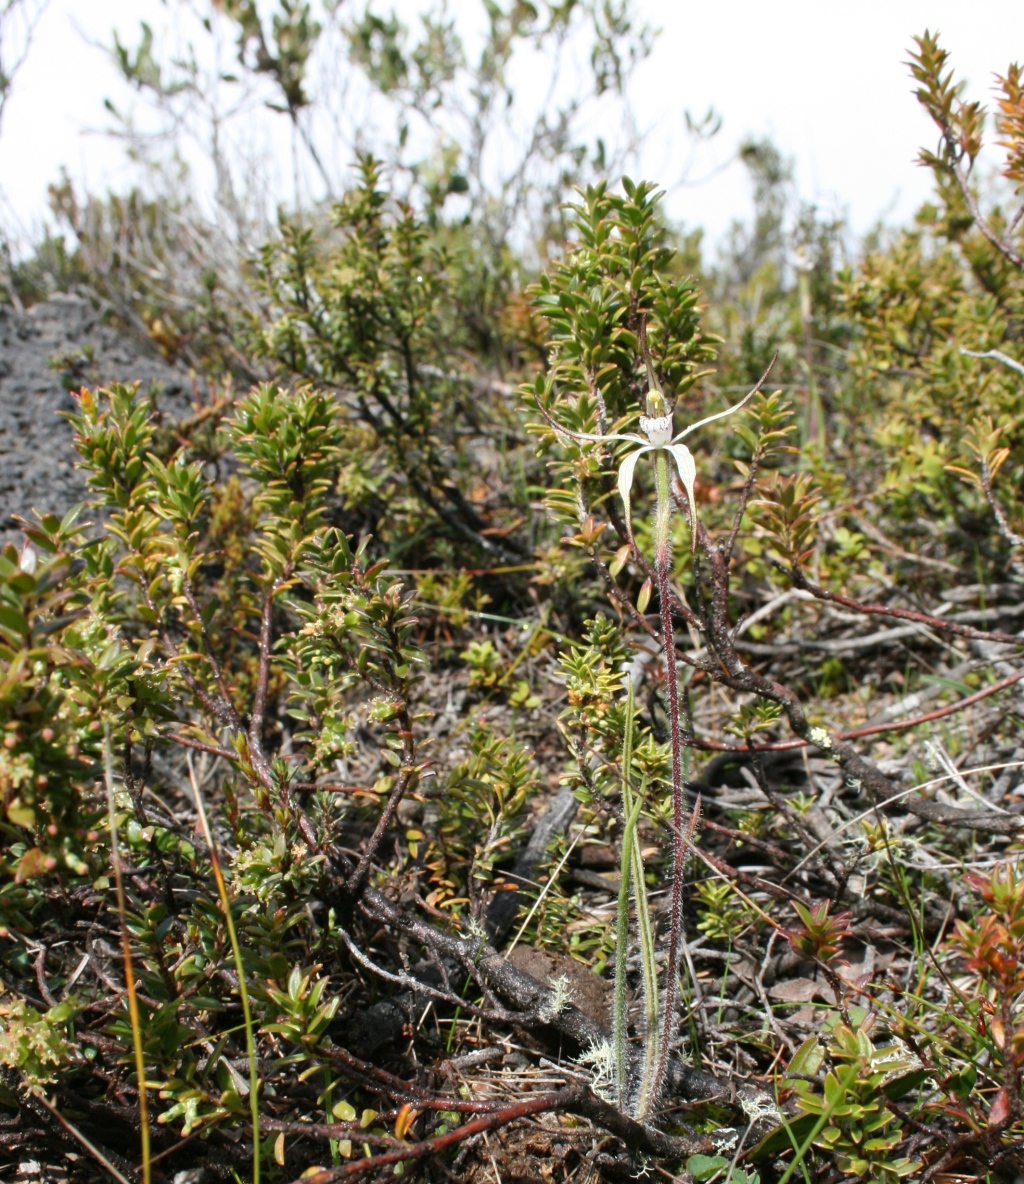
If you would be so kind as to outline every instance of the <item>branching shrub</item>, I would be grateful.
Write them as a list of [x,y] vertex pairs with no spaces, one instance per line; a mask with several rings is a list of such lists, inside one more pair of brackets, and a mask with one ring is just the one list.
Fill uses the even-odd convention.
[[[489,369],[443,229],[391,196],[369,158],[327,232],[292,221],[259,258],[244,338],[273,376],[167,427],[136,388],[79,389],[72,425],[92,496],[87,507],[24,525],[25,542],[0,554],[0,825],[0,1107],[12,1115],[0,1138],[35,1150],[58,1131],[123,1176],[205,1166],[217,1177],[339,1180],[348,1176],[503,1171],[537,1149],[547,1171],[662,1172],[697,1180],[1013,1178],[1024,1139],[1019,767],[1016,423],[1018,228],[971,187],[983,116],[954,86],[937,41],[924,35],[911,67],[943,140],[931,156],[941,206],[826,284],[827,232],[803,210],[796,237],[821,249],[786,288],[781,161],[755,151],[763,219],[733,265],[744,283],[773,275],[770,320],[737,330],[736,307],[705,310],[648,183],[593,184],[571,208],[566,248],[524,297],[515,390]],[[304,66],[241,5],[242,48],[287,82],[298,118]],[[999,96],[1008,181],[1019,183],[1020,85],[1012,67]],[[137,1137],[144,1102],[153,1114],[152,1152]],[[366,51],[398,35],[368,23]],[[841,367],[821,361],[845,341]]]

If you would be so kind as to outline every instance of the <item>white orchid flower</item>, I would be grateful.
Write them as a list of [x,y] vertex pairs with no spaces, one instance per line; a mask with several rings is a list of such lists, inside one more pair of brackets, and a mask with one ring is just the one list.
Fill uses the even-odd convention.
[[688,499],[692,550],[696,553],[697,527],[695,491],[696,465],[690,449],[681,442],[689,435],[710,423],[731,415],[746,405],[767,380],[778,356],[777,350],[763,375],[743,399],[732,407],[704,418],[673,435],[673,413],[657,378],[647,340],[646,318],[641,318],[639,342],[648,377],[647,414],[638,418],[643,436],[633,433],[600,435],[578,432],[558,423],[537,399],[538,408],[556,431],[577,441],[634,443],[639,446],[621,461],[617,478],[618,491],[623,502],[628,536],[634,544],[631,516],[631,492],[636,466],[641,456],[651,452],[655,456],[658,479],[658,527],[656,531],[658,549],[667,553],[670,511],[669,498],[669,468],[657,463],[664,460],[667,453],[671,456]]
[[[631,493],[637,461],[645,454],[662,452],[670,454],[687,495],[691,518],[691,546],[696,550],[696,506],[695,495],[696,465],[692,453],[682,441],[690,434],[709,423],[727,416],[742,408],[752,395],[753,391],[739,403],[719,413],[706,417],[673,436],[673,416],[668,410],[662,415],[640,417],[640,427],[646,438],[631,434],[618,438],[637,443],[640,447],[626,455],[619,467],[617,481],[619,493],[624,505],[627,529],[632,537],[631,508]],[[649,408],[652,401],[650,394],[648,398]]]
[[680,479],[686,491],[691,515],[691,544],[696,551],[696,510],[695,493],[696,465],[690,449],[681,442],[689,435],[710,423],[728,416],[741,409],[756,394],[768,377],[771,366],[743,400],[727,409],[702,419],[673,436],[673,416],[657,381],[648,355],[646,359],[649,379],[648,408],[653,414],[640,416],[639,423],[643,435],[633,433],[601,435],[577,432],[557,423],[542,407],[541,411],[556,430],[575,440],[601,443],[612,442],[626,442],[640,445],[637,449],[627,454],[620,464],[617,481],[619,493],[624,505],[627,530],[632,539],[631,492],[636,466],[641,456],[650,453],[671,455]]

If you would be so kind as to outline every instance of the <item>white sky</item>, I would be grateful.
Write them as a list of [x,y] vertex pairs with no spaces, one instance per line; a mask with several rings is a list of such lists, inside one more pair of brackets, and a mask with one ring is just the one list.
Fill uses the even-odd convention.
[[[771,134],[785,153],[795,158],[800,195],[847,210],[855,233],[865,232],[881,217],[891,224],[906,220],[929,192],[928,175],[913,163],[918,147],[936,138],[913,96],[905,62],[912,33],[939,28],[959,76],[968,78],[973,95],[987,97],[993,74],[1024,54],[1024,5],[1018,0],[868,0],[857,5],[833,0],[636,0],[646,18],[663,29],[654,53],[635,81],[632,98],[645,132],[641,172],[670,190],[670,211],[691,226],[703,225],[713,243],[734,219],[750,215],[750,193],[743,168],[733,163],[703,183],[677,186],[690,148],[682,125],[685,108],[698,117],[712,104],[724,118],[723,131],[691,166],[692,181],[730,159],[738,142],[749,134]],[[45,214],[47,186],[65,165],[72,177],[97,191],[125,178],[121,147],[98,133],[107,125],[104,97],[124,102],[128,95],[95,43],[109,43],[115,26],[130,45],[136,41],[139,19],[148,19],[158,32],[169,27],[174,5],[155,0],[50,0],[0,128],[0,189],[5,199],[4,219],[24,235],[38,229]],[[452,12],[478,9],[477,0],[449,0]]]

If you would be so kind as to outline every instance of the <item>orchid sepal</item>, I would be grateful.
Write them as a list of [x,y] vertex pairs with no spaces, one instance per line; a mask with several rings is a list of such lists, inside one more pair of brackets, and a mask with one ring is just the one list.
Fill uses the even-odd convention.
[[630,542],[634,541],[631,517],[631,489],[634,477],[636,465],[640,457],[648,452],[654,451],[654,446],[647,444],[627,455],[620,464],[617,480],[619,494],[624,506],[626,527]]
[[681,481],[686,491],[689,504],[691,543],[691,550],[696,553],[697,531],[696,502],[695,495],[696,469],[694,458],[686,445],[681,443],[673,443],[666,446],[666,450],[672,454]]

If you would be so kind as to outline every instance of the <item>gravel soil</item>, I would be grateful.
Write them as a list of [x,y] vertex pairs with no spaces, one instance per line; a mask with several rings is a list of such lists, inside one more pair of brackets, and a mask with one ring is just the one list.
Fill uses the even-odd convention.
[[172,415],[185,413],[193,397],[190,375],[169,365],[156,351],[106,325],[87,300],[61,294],[21,314],[8,305],[0,305],[0,541],[18,537],[15,515],[32,516],[32,511],[62,513],[85,496],[84,476],[76,469],[72,427],[61,413],[75,410],[69,390],[121,382],[138,382],[154,391],[161,408]]

